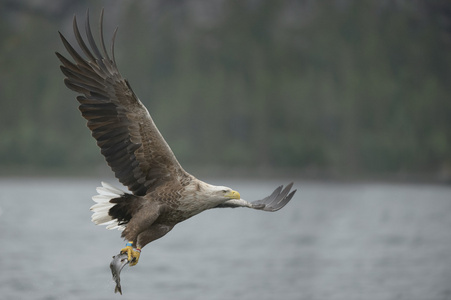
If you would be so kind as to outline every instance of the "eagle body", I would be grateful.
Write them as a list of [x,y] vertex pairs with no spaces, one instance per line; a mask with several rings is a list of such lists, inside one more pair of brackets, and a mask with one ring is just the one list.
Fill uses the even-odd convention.
[[[199,180],[190,174],[190,179],[188,183],[184,185],[180,183],[176,186],[173,181],[171,184],[162,185],[150,193],[143,196],[139,196],[124,192],[106,183],[102,183],[102,187],[97,188],[99,195],[93,197],[94,201],[99,202],[91,207],[94,212],[92,219],[94,223],[101,225],[107,225],[109,229],[118,229],[123,230],[122,235],[125,239],[132,241],[140,248],[152,241],[158,236],[158,238],[170,231],[175,225],[193,216],[206,210],[214,208],[230,200],[232,196],[224,196],[225,193],[233,193],[235,198],[239,199],[239,194],[224,186],[214,186]],[[138,241],[138,235],[145,230],[147,232]],[[159,234],[149,234],[157,230]],[[164,234],[162,228],[166,229]]]
[[72,61],[57,52],[57,56],[62,63],[61,70],[66,77],[64,81],[68,88],[78,93],[77,100],[80,104],[79,108],[102,154],[116,177],[130,192],[125,192],[104,182],[97,189],[98,194],[92,198],[96,203],[90,208],[93,212],[92,221],[100,225],[106,225],[108,229],[122,229],[122,237],[129,241],[125,249],[130,261],[134,257],[134,265],[139,257],[133,250],[131,245],[139,250],[152,241],[165,235],[177,224],[203,211],[214,208],[225,208],[245,207],[267,211],[277,211],[286,205],[292,198],[296,190],[291,191],[292,183],[284,187],[280,186],[270,195],[264,199],[250,202],[241,199],[240,194],[228,187],[212,185],[199,180],[184,170],[153,121],[149,112],[133,91],[127,80],[119,73],[114,54],[114,42],[117,30],[113,34],[111,49],[107,51],[103,36],[103,9],[100,19],[100,41],[97,43],[92,33],[88,14],[85,26],[85,39],[81,35],[75,15],[73,21],[74,35],[81,51],[76,51],[60,32],[61,39]]

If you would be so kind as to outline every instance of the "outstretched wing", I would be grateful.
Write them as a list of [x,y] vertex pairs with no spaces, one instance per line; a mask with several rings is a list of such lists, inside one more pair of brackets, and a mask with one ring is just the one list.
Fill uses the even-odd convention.
[[283,189],[282,185],[275,189],[273,193],[269,196],[261,200],[258,200],[251,202],[241,199],[237,199],[229,200],[224,203],[215,207],[219,208],[227,208],[246,207],[261,210],[273,212],[278,210],[284,207],[292,198],[296,191],[297,190],[290,191],[294,183],[290,183]]
[[132,90],[127,80],[122,77],[118,70],[114,55],[114,41],[116,34],[115,30],[112,40],[111,50],[112,60],[106,49],[103,37],[103,9],[100,18],[100,51],[93,37],[89,22],[89,14],[87,13],[85,28],[88,46],[80,34],[75,15],[73,21],[73,28],[76,39],[86,59],[75,50],[61,33],[60,34],[63,44],[74,61],[70,61],[57,52],[56,54],[62,63],[61,69],[66,77],[64,81],[67,87],[81,94],[77,99],[80,104],[79,108],[100,148],[107,162],[121,183],[128,187],[136,195],[143,195],[168,180],[180,179],[181,176],[188,176],[178,162],[175,156],[155,125],[148,111]]

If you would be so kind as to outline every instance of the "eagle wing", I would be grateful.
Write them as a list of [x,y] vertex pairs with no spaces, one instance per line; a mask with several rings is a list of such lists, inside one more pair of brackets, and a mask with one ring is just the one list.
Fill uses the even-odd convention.
[[57,52],[56,54],[62,63],[61,69],[66,77],[64,81],[67,87],[82,94],[76,98],[80,104],[79,108],[100,148],[107,162],[121,183],[136,195],[143,195],[169,180],[180,180],[189,176],[180,165],[175,156],[154,123],[148,111],[132,90],[127,80],[122,77],[118,70],[114,55],[114,42],[117,30],[113,34],[111,49],[112,59],[106,49],[103,37],[103,9],[100,18],[100,50],[95,42],[90,28],[88,12],[85,27],[88,46],[85,42],[80,33],[75,15],[73,21],[73,27],[76,40],[87,59],[83,58],[71,45],[60,32],[60,36],[66,49],[75,62],[70,61]]
[[261,210],[272,212],[279,210],[285,206],[292,198],[296,191],[297,190],[290,191],[294,183],[289,183],[284,189],[282,185],[275,189],[272,194],[268,196],[263,199],[250,202],[243,199],[237,199],[229,200],[222,204],[215,207],[217,208],[227,208],[246,207]]

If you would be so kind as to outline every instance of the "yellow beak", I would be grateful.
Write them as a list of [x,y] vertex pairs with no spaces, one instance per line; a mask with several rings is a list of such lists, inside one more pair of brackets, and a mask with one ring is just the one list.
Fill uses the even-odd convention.
[[225,197],[232,199],[240,199],[240,195],[239,192],[232,190],[232,191],[226,194],[225,193]]

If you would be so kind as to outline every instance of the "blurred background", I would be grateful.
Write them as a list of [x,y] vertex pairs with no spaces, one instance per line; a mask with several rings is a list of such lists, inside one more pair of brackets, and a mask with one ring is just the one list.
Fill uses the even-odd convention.
[[0,0],[0,245],[0,294],[6,299],[110,299],[115,296],[108,263],[124,244],[117,231],[109,231],[90,222],[91,197],[102,179],[120,187],[114,179],[77,108],[76,94],[65,87],[55,51],[68,56],[59,38],[58,30],[74,43],[72,20],[75,13],[82,27],[89,7],[93,32],[97,35],[100,10],[105,7],[105,39],[109,42],[118,25],[115,53],[118,68],[150,111],[158,127],[186,170],[213,184],[232,186],[247,200],[261,199],[279,185],[294,181],[297,194],[285,208],[272,215],[253,210],[211,210],[184,222],[164,238],[144,248],[138,266],[122,270],[123,299],[160,299],[361,300],[442,300],[451,298],[451,2],[447,0],[345,0],[325,1],[303,0],[214,0],[92,1]]
[[65,87],[55,51],[67,55],[58,35],[58,29],[72,42],[72,18],[75,13],[83,26],[87,7],[90,11],[93,30],[96,34],[100,9],[105,6],[105,38],[109,42],[115,28],[119,26],[116,42],[116,58],[120,71],[146,106],[181,163],[188,171],[222,175],[226,172],[243,175],[289,174],[309,178],[395,178],[450,182],[451,176],[451,3],[443,0],[398,1],[394,0],[287,1],[273,0],[260,1],[224,0],[200,1],[90,1],[0,0],[0,175],[43,174],[98,174],[109,171],[77,109],[76,94]]

